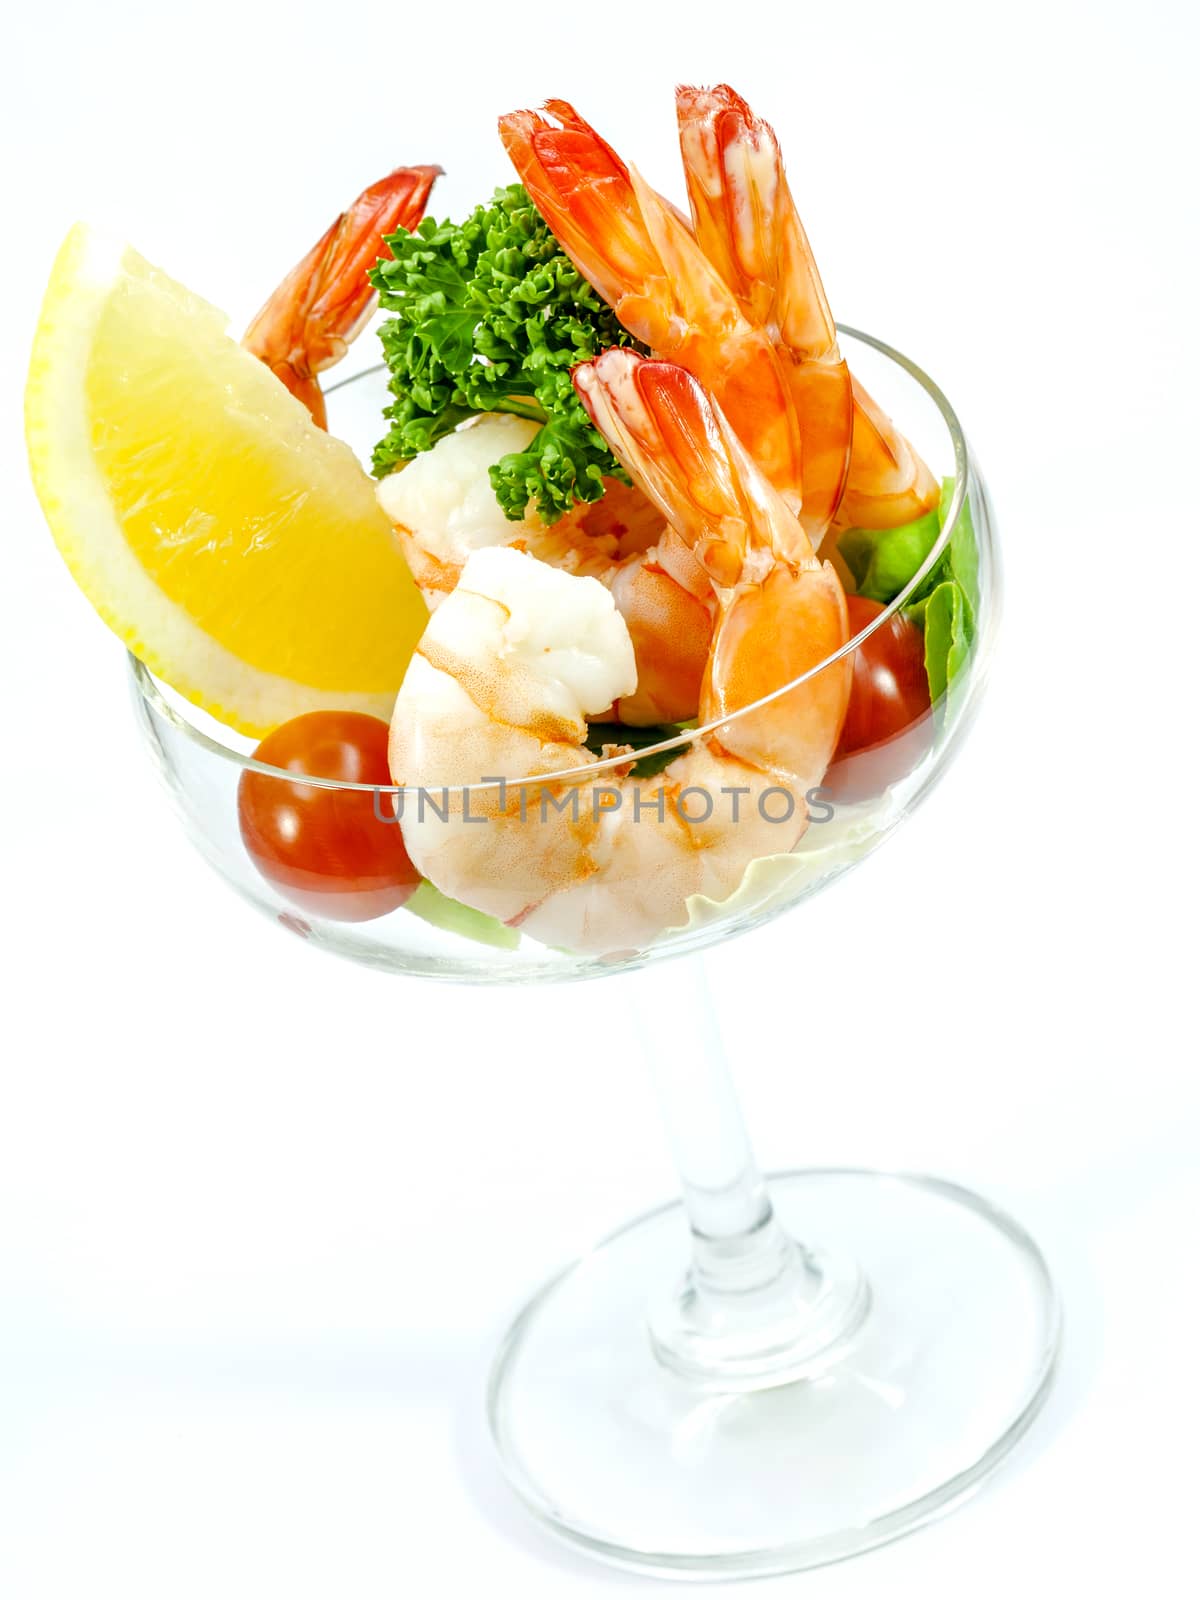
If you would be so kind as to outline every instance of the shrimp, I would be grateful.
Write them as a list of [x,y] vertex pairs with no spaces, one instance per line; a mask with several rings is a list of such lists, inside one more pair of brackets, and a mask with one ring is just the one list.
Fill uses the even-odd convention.
[[850,527],[877,529],[896,527],[914,521],[936,507],[940,498],[940,485],[927,465],[855,377],[853,381],[854,409],[851,457],[845,490],[833,525],[837,532]]
[[[696,239],[748,316],[760,321],[798,362],[794,370],[803,390],[796,403],[801,419],[828,411],[843,426],[842,406],[852,405],[849,464],[837,498],[814,507],[809,477],[813,469],[814,439],[842,438],[838,429],[805,431],[806,527],[818,547],[823,533],[817,511],[836,527],[888,528],[916,519],[937,504],[940,488],[926,465],[856,379],[846,388],[845,366],[838,355],[836,329],[805,233],[789,190],[775,133],[728,84],[709,89],[681,86],[676,93],[679,136]],[[842,385],[834,382],[835,365]]]
[[637,687],[604,710],[604,718],[638,726],[685,720],[695,714],[712,631],[712,592],[703,571],[654,506],[637,489],[610,479],[600,501],[579,504],[557,522],[547,527],[533,508],[520,523],[506,519],[491,486],[487,469],[507,453],[523,450],[538,430],[538,423],[499,411],[485,415],[439,440],[430,450],[381,481],[377,495],[393,526],[410,570],[433,610],[455,588],[472,550],[509,545],[573,574],[597,578],[609,588],[633,641],[637,668]]
[[767,332],[747,317],[733,293],[696,242],[684,218],[615,153],[566,101],[550,100],[546,106],[558,125],[530,111],[517,111],[500,118],[500,135],[525,187],[569,258],[612,308],[624,326],[656,354],[687,369],[711,392],[767,477],[795,512],[812,489],[803,455],[803,438],[782,356]]
[[340,360],[369,317],[376,301],[366,273],[385,249],[383,237],[401,227],[414,229],[422,215],[440,166],[401,167],[368,188],[338,217],[301,261],[290,271],[252,321],[242,340],[244,347],[264,362],[308,409],[319,427],[326,427],[325,403],[316,375]]
[[764,328],[790,359],[785,367],[802,433],[805,492],[802,519],[812,541],[818,547],[842,499],[850,457],[853,410],[850,376],[838,346],[837,330],[805,231],[789,188],[778,143],[769,125],[754,117],[746,103],[725,85],[710,91],[683,86],[676,91],[679,132],[695,238],[749,318]]
[[443,815],[407,801],[401,825],[412,860],[438,888],[557,947],[594,955],[635,950],[687,919],[687,900],[698,893],[722,901],[737,889],[751,860],[793,849],[808,824],[807,795],[819,784],[836,746],[849,697],[851,666],[846,656],[757,710],[753,703],[816,667],[848,641],[847,605],[835,573],[815,556],[799,521],[753,460],[710,395],[680,366],[615,348],[575,370],[574,382],[598,429],[707,576],[717,614],[700,701],[700,717],[719,726],[697,738],[655,779],[605,767],[602,784],[581,787],[549,775],[596,764],[583,744],[588,716],[632,691],[637,672],[629,634],[607,588],[510,548],[482,548],[468,556],[458,585],[434,613],[396,699],[388,757],[395,782],[492,783],[481,792],[442,791]]

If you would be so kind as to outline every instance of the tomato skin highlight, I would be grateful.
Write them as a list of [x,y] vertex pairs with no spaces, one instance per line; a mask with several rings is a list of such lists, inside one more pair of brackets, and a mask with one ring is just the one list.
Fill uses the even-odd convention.
[[[928,679],[924,659],[924,637],[919,627],[897,612],[854,652],[852,685],[846,717],[835,756],[823,784],[837,800],[846,802],[873,797],[913,769],[931,747],[933,730]],[[854,637],[886,609],[880,602],[853,595],[847,597],[850,633]]]
[[[409,859],[398,822],[391,820],[392,795],[329,789],[246,770],[238,783],[238,816],[243,843],[258,872],[293,904],[327,919],[351,922],[371,920],[403,906],[421,880]],[[388,725],[378,718],[356,712],[323,711],[304,714],[276,728],[254,751],[257,761],[305,777],[391,788],[387,757]]]

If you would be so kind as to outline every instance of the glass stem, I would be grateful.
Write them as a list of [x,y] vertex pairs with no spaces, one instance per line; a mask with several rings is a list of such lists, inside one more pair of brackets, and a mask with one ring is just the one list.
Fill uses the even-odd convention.
[[785,1235],[775,1219],[767,1187],[755,1161],[725,1055],[702,958],[696,956],[636,974],[638,1019],[652,1081],[663,1113],[668,1145],[676,1166],[692,1236],[694,1268],[716,1287],[730,1280],[769,1282],[785,1267],[790,1256]]
[[691,1241],[691,1263],[682,1282],[650,1308],[650,1334],[660,1360],[689,1379],[715,1389],[752,1389],[788,1382],[827,1364],[832,1349],[845,1341],[866,1312],[867,1290],[855,1268],[834,1263],[791,1238],[775,1214],[765,1181],[755,1161],[728,1069],[703,962],[697,955],[632,973],[628,986],[678,1174]]

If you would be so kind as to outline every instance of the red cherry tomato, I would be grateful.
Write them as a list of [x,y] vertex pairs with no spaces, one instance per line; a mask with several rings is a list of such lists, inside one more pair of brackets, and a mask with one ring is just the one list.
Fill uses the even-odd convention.
[[[932,735],[929,686],[924,661],[924,638],[921,630],[898,612],[854,652],[852,686],[847,713],[838,748],[824,785],[836,799],[847,801],[877,795],[916,766],[930,746]],[[880,603],[858,596],[847,596],[851,637],[857,634],[886,609]]]
[[[847,754],[894,737],[930,709],[929,685],[924,662],[924,640],[922,632],[898,611],[853,654],[854,672],[849,705],[837,753]],[[847,598],[851,637],[867,626],[885,609],[881,603],[855,595]]]
[[[329,789],[246,770],[239,781],[238,812],[243,843],[260,874],[293,903],[320,916],[341,921],[365,921],[396,909],[408,899],[421,879],[406,853],[400,826],[392,819],[393,797],[370,792]],[[282,725],[259,744],[254,757],[266,764],[300,775],[385,787],[392,786],[387,757],[389,727],[380,719],[357,712],[309,712]]]

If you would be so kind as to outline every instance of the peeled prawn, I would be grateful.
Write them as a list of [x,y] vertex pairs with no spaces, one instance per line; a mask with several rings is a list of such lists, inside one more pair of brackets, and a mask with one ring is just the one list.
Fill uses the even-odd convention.
[[420,220],[440,166],[400,167],[362,192],[347,211],[341,213],[316,244],[286,276],[250,324],[242,341],[245,348],[262,360],[306,406],[319,426],[326,427],[325,403],[316,375],[339,361],[370,316],[376,297],[366,275],[384,248],[383,237],[401,227],[412,230]]
[[391,728],[389,763],[396,783],[493,784],[482,792],[441,791],[442,811],[407,799],[401,824],[412,861],[440,890],[558,947],[596,954],[636,949],[686,919],[689,896],[729,897],[754,858],[792,850],[808,824],[808,794],[820,783],[837,743],[849,695],[851,666],[846,657],[759,709],[744,709],[815,667],[847,642],[846,601],[832,568],[816,559],[803,528],[700,384],[679,366],[614,349],[575,370],[575,384],[598,429],[707,577],[717,617],[699,704],[704,722],[728,720],[691,743],[654,779],[606,767],[599,783],[576,785],[549,775],[596,764],[583,745],[587,718],[633,690],[637,674],[629,634],[608,590],[592,578],[573,576],[511,548],[484,548],[468,556],[458,584],[434,613],[398,695]]
[[449,435],[379,484],[378,498],[394,527],[408,565],[432,610],[454,589],[473,550],[508,545],[573,574],[597,578],[609,588],[632,638],[637,668],[637,687],[601,710],[605,718],[637,726],[684,720],[695,714],[712,630],[712,592],[703,571],[654,506],[636,489],[611,479],[601,500],[579,504],[557,522],[547,527],[532,507],[520,523],[506,519],[491,486],[487,469],[505,454],[525,449],[539,425],[509,413],[488,413]]
[[[681,86],[676,94],[680,142],[696,239],[748,315],[767,327],[781,347],[796,357],[795,373],[805,386],[796,403],[801,420],[822,409],[824,392],[836,393],[827,374],[837,353],[836,327],[786,179],[778,142],[772,130],[728,84],[709,89]],[[829,432],[805,428],[805,524],[818,546],[824,529],[817,512],[838,527],[884,528],[915,520],[938,503],[939,487],[930,470],[856,379],[851,391],[841,390],[836,405],[853,404],[849,465],[839,499],[813,506],[813,455]]]

